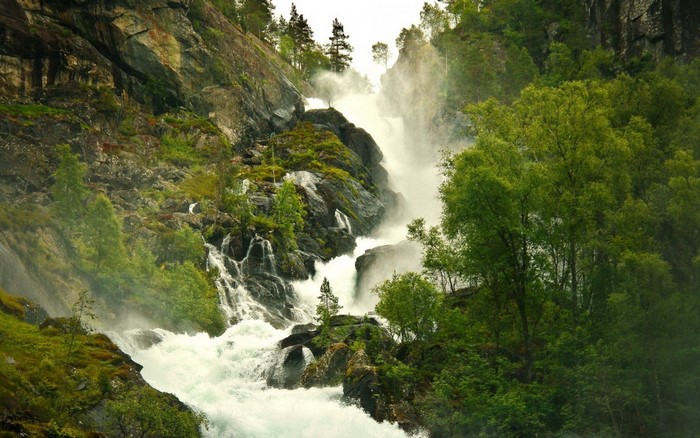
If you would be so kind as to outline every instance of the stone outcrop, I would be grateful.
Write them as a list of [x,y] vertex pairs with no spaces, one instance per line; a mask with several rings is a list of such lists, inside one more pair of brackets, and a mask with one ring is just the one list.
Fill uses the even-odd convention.
[[650,52],[656,60],[661,59],[666,56],[672,56],[678,58],[690,58],[700,55],[700,4],[695,0],[585,0],[587,26],[591,43],[614,49],[627,59]]
[[[287,77],[294,75],[291,68],[278,59],[273,49],[253,36],[242,32],[206,2],[195,18],[188,0],[143,0],[136,6],[129,0],[48,1],[22,0],[0,0],[0,92],[7,97],[40,99],[48,90],[69,85],[102,86],[115,89],[117,95],[151,105],[156,111],[173,107],[184,106],[212,119],[233,144],[247,143],[261,135],[280,130],[292,123],[303,110],[299,93]],[[196,28],[219,30],[216,34],[199,33]]]
[[372,183],[378,188],[379,198],[388,210],[392,210],[397,204],[397,195],[388,188],[388,173],[381,165],[383,154],[376,142],[368,132],[348,121],[343,114],[333,108],[324,109],[310,110],[303,114],[302,120],[313,123],[315,127],[333,132],[341,141],[345,145],[359,157],[362,164],[367,170]]

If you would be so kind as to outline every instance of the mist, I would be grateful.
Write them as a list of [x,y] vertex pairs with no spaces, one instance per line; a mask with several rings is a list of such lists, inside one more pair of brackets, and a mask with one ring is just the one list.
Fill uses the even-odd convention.
[[[382,88],[374,91],[362,76],[351,70],[338,74],[326,72],[315,77],[313,83],[320,96],[307,100],[307,109],[333,107],[342,113],[352,123],[370,133],[384,154],[381,164],[388,172],[390,189],[396,193],[399,200],[397,207],[387,212],[387,218],[371,237],[374,245],[356,249],[354,257],[361,256],[365,248],[376,253],[358,279],[353,266],[344,265],[353,271],[352,275],[334,269],[331,276],[324,266],[315,277],[302,285],[295,286],[299,290],[315,291],[315,300],[322,277],[326,274],[342,304],[344,300],[355,311],[372,310],[377,300],[370,292],[376,284],[391,278],[393,274],[421,270],[421,249],[418,244],[406,241],[408,223],[418,217],[424,218],[427,225],[438,225],[441,217],[441,203],[439,197],[439,187],[443,179],[438,166],[443,151],[456,150],[466,145],[452,140],[455,127],[443,113],[439,98],[443,79],[436,67],[443,63],[433,46],[425,45],[419,58],[401,60],[382,77]],[[347,291],[353,280],[355,291],[354,301],[349,299]]]

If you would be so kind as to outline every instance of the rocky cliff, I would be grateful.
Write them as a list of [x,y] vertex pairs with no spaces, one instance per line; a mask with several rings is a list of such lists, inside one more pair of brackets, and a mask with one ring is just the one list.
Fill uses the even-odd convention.
[[688,59],[700,55],[700,3],[694,0],[584,0],[590,39],[593,44],[615,49],[625,58],[639,56],[645,53],[651,53],[655,59],[661,59],[666,56]]
[[295,78],[294,70],[276,57],[274,50],[251,34],[246,34],[230,23],[207,2],[184,0],[109,1],[105,0],[73,1],[0,0],[0,94],[12,98],[30,97],[37,100],[59,88],[76,84],[112,88],[117,96],[150,105],[158,112],[182,106],[212,119],[232,143],[247,142],[271,130],[280,130],[301,108],[299,92],[288,78]]
[[[171,328],[204,329],[211,327],[213,314],[193,309],[204,300],[216,307],[215,283],[220,288],[220,301],[232,307],[230,317],[241,314],[243,303],[233,301],[239,287],[246,285],[254,308],[267,307],[264,318],[279,324],[293,315],[297,304],[288,281],[309,276],[316,260],[332,257],[354,247],[354,235],[368,233],[380,222],[393,195],[385,189],[387,175],[378,164],[382,155],[371,136],[336,113],[317,112],[304,116],[301,92],[308,87],[268,44],[232,25],[208,1],[170,0],[64,1],[0,0],[0,263],[0,287],[38,301],[53,315],[68,314],[79,290],[88,289],[99,299],[105,324],[119,317],[117,309],[135,310]],[[76,211],[77,223],[63,220],[56,215],[56,173],[62,159],[56,145],[66,144],[77,161],[87,190],[65,208]],[[104,194],[114,209],[114,233],[122,235],[96,253],[97,235],[90,237],[85,224],[95,200]],[[283,181],[291,182],[304,205],[305,219],[294,225],[294,236],[281,232],[277,194]],[[201,282],[189,289],[174,277],[181,274],[188,279],[201,278]],[[114,259],[101,266],[94,258],[108,255]]]

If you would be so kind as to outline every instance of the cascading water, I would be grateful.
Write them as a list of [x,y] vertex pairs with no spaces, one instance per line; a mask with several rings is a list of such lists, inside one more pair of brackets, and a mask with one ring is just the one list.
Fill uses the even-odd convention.
[[[308,322],[312,320],[322,280],[328,278],[344,313],[363,314],[373,309],[377,297],[356,297],[355,259],[371,247],[398,242],[405,238],[405,221],[399,225],[385,226],[375,238],[358,237],[354,254],[343,255],[325,263],[317,263],[315,277],[293,283],[293,291],[279,290],[286,283],[276,280],[274,255],[268,241],[258,236],[251,241],[246,255],[240,262],[230,257],[230,238],[226,235],[220,247],[208,244],[208,267],[218,269],[217,285],[222,309],[233,324],[222,336],[211,338],[203,333],[193,335],[173,333],[159,329],[146,333],[138,330],[112,335],[117,344],[143,366],[142,375],[152,385],[160,390],[173,393],[184,402],[203,412],[209,421],[209,428],[203,434],[213,437],[391,437],[407,436],[397,426],[387,423],[377,423],[358,407],[341,403],[342,391],[341,387],[287,390],[272,388],[267,383],[280,378],[280,353],[278,342],[290,334],[292,322]],[[368,108],[376,106],[372,96],[361,101],[342,99],[335,104],[348,118],[369,131],[383,149],[392,187],[421,207],[408,213],[431,217],[435,203],[435,187],[427,188],[425,183],[407,185],[403,178],[412,183],[427,176],[416,172],[432,172],[427,181],[439,182],[434,172],[408,167],[404,161],[412,155],[401,149],[389,150],[402,145],[402,128],[400,119],[380,118],[377,111],[369,111],[378,120],[372,121],[365,117]],[[316,194],[317,176],[308,172],[292,172],[285,177],[305,189],[310,197]],[[335,226],[352,233],[350,219],[341,211],[335,210]],[[272,309],[259,295],[265,293],[272,294],[284,309]],[[252,273],[268,275],[264,285],[250,283]],[[313,360],[309,350],[303,352],[303,361]],[[434,168],[423,163],[422,169]],[[274,321],[276,327],[265,321]]]

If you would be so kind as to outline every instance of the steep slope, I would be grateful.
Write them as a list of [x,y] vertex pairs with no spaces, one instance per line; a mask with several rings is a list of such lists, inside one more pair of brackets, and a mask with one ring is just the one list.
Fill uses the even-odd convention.
[[700,27],[697,22],[700,18],[700,4],[693,0],[586,0],[587,27],[593,44],[611,48],[627,58],[649,53],[659,60],[666,56],[670,56],[682,59],[692,59],[700,54]]
[[158,392],[149,386],[139,374],[141,367],[124,354],[104,335],[87,333],[77,319],[47,320],[44,310],[24,299],[10,296],[0,289],[0,353],[3,358],[0,362],[0,436],[61,436],[82,437],[105,433],[111,436],[139,435],[144,436],[199,436],[199,425],[203,419],[177,400],[174,396]]
[[152,105],[156,112],[183,106],[212,119],[232,143],[247,143],[263,133],[283,127],[301,108],[299,93],[286,76],[294,77],[293,71],[276,57],[272,49],[253,36],[232,25],[207,2],[151,0],[135,2],[128,0],[55,1],[1,0],[0,5],[0,33],[3,43],[0,49],[0,93],[13,98],[25,96],[39,99],[58,88],[77,84],[109,87],[119,97]]

